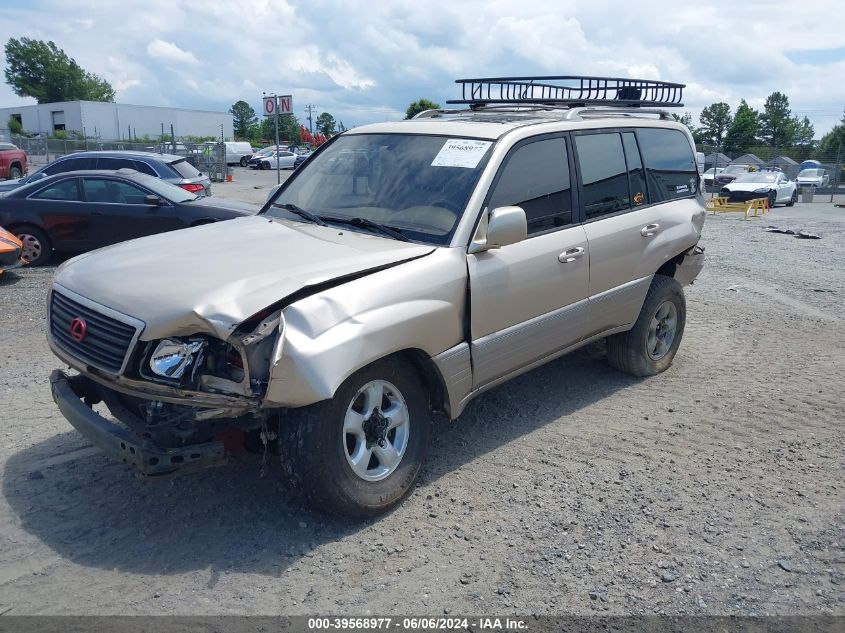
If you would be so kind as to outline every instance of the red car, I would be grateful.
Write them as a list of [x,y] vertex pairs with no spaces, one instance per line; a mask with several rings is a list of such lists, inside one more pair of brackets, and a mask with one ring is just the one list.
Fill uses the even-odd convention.
[[5,230],[0,227],[0,277],[7,270],[16,268],[28,263],[21,255],[23,250],[23,243],[14,235]]

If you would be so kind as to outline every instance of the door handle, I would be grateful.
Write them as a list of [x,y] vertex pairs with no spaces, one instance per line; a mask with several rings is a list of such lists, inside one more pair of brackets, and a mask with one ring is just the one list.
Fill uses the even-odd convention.
[[582,247],[577,247],[575,248],[569,249],[559,254],[558,258],[559,262],[564,263],[570,263],[582,258],[586,250]]
[[649,224],[642,228],[640,232],[642,236],[646,237],[650,237],[656,235],[659,231],[660,225],[656,223],[651,223],[653,224]]

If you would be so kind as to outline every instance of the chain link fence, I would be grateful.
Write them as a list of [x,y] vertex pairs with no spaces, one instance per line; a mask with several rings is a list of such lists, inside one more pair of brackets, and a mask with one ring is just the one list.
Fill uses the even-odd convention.
[[100,139],[55,139],[43,137],[27,137],[10,134],[7,129],[0,128],[0,140],[10,141],[27,153],[30,173],[61,156],[88,151],[139,151],[180,156],[184,157],[200,171],[209,175],[212,181],[225,181],[230,171],[226,161],[226,145],[222,142],[200,142],[183,141],[153,142],[108,141]]

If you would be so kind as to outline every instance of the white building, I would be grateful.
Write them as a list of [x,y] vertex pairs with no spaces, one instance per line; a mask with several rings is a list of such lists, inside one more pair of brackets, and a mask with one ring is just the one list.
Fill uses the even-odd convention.
[[212,136],[218,139],[222,133],[225,140],[233,139],[233,121],[231,113],[187,109],[86,101],[69,101],[34,105],[0,108],[0,127],[5,128],[10,117],[17,118],[27,133],[51,135],[60,130],[71,130],[104,140],[127,140],[144,136],[155,137],[170,133],[172,124],[174,135],[178,138],[186,136]]

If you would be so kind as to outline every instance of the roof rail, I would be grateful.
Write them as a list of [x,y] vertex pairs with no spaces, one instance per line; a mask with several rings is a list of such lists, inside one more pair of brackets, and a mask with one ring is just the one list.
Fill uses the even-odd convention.
[[469,104],[471,108],[480,108],[492,104],[531,104],[573,107],[591,105],[600,105],[638,107],[650,107],[659,106],[682,107],[682,91],[686,85],[652,80],[580,76],[529,76],[525,77],[459,79],[455,81],[462,86],[462,98],[446,102],[452,104]]

